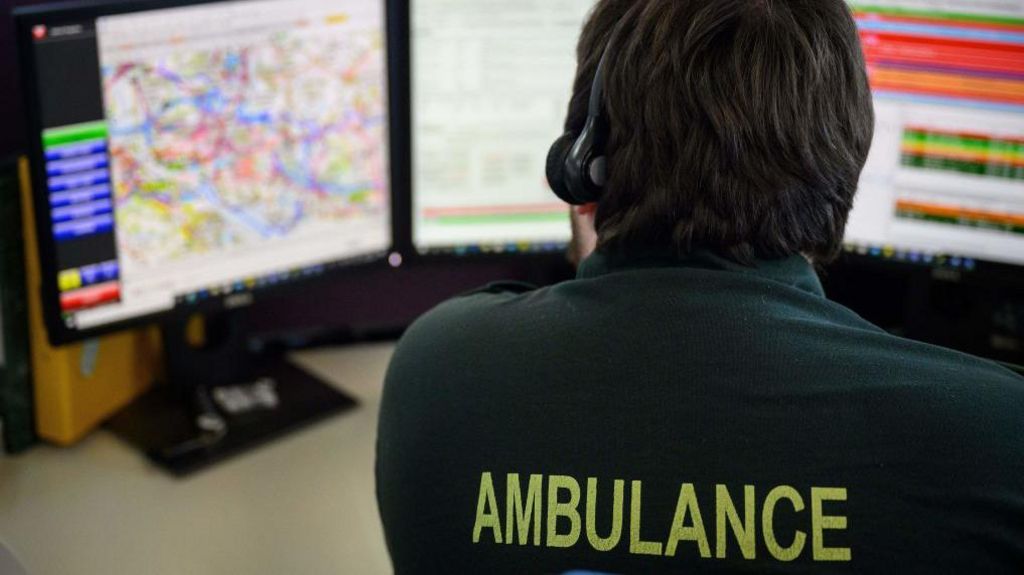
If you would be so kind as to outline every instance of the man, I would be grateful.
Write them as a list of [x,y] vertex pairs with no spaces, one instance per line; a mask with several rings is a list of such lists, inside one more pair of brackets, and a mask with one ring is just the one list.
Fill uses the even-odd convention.
[[[572,142],[592,139],[607,162],[587,162],[595,202],[574,209],[577,249],[587,256],[576,280],[545,289],[499,284],[444,304],[416,323],[399,344],[388,375],[381,413],[377,471],[379,506],[396,572],[547,573],[584,569],[607,572],[1018,573],[1024,568],[1024,380],[984,360],[893,337],[825,298],[813,267],[836,257],[872,136],[873,110],[855,25],[843,0],[600,0],[586,24],[579,43],[579,67],[567,121],[570,134],[555,150],[553,187],[576,200],[558,167],[577,158]],[[595,121],[587,100],[598,86],[600,115]],[[585,124],[607,133],[582,138]]]

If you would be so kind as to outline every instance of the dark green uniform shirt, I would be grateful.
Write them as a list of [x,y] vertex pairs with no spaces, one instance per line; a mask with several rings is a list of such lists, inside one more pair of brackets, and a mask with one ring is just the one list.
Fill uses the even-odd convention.
[[377,467],[378,499],[391,554],[398,573],[552,573],[581,569],[618,573],[766,572],[771,573],[1024,573],[1024,379],[994,364],[962,354],[893,337],[826,298],[812,267],[800,257],[743,267],[703,252],[682,260],[656,256],[618,258],[596,255],[584,263],[577,280],[542,289],[500,284],[444,304],[417,322],[400,342],[387,377],[380,422]]

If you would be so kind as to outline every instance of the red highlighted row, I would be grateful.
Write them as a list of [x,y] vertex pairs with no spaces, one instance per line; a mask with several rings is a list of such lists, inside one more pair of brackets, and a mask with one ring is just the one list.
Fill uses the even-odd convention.
[[118,282],[107,282],[109,283],[100,284],[62,294],[60,299],[61,305],[61,309],[65,312],[72,312],[105,304],[115,302],[120,300],[120,286]]
[[1019,77],[1024,75],[1024,45],[961,40],[874,32],[864,32],[861,36],[866,59],[870,63],[882,62],[886,63],[946,68],[951,67],[961,70],[1002,74]]

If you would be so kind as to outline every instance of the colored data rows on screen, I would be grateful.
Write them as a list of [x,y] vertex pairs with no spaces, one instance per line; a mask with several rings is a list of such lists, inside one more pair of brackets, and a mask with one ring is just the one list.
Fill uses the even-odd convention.
[[1024,214],[1003,213],[994,211],[971,209],[963,207],[907,200],[897,202],[896,213],[897,217],[904,219],[915,220],[1016,234],[1024,235]]
[[517,214],[459,215],[443,216],[434,218],[435,222],[442,225],[468,225],[478,224],[482,225],[531,223],[544,222],[566,222],[566,213],[550,213],[546,214],[526,213]]
[[43,143],[46,160],[46,173],[54,237],[59,242],[113,231],[114,221],[106,126],[104,122],[92,122],[47,130],[43,132]]
[[1024,19],[919,10],[900,9],[872,6],[856,6],[855,11],[872,85],[878,95],[895,95],[932,102],[966,104],[998,109],[1024,110]]
[[[113,233],[115,221],[109,162],[108,136],[106,122],[91,122],[45,130],[42,135],[49,202],[53,236],[57,242],[70,242],[101,234]],[[66,313],[120,300],[120,269],[117,261],[108,261],[95,264],[62,270],[57,277],[61,309]]]
[[440,225],[457,225],[478,224],[483,225],[552,222],[563,222],[568,220],[568,214],[564,204],[553,203],[531,205],[487,206],[430,208],[423,210],[424,218]]
[[116,282],[110,282],[60,294],[60,302],[62,311],[68,313],[119,301],[121,297],[120,284]]
[[909,127],[904,131],[901,148],[903,165],[910,167],[954,172],[1020,181],[1024,182],[1024,139],[1005,138],[980,134],[944,132],[926,128]]
[[117,260],[70,269],[60,272],[58,279],[58,287],[61,292],[75,291],[82,288],[117,280],[119,276],[119,266]]
[[121,295],[120,278],[120,269],[117,261],[108,261],[101,263],[63,270],[58,274],[58,287],[62,312],[67,313],[120,300]]

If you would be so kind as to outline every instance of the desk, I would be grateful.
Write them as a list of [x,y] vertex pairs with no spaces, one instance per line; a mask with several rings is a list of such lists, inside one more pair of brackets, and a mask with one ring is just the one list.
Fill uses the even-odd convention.
[[362,404],[355,410],[228,461],[183,481],[171,478],[148,464],[142,456],[106,432],[98,432],[74,449],[38,448],[20,457],[0,457],[0,539],[13,549],[31,575],[95,574],[265,574],[389,573],[391,569],[376,508],[373,472],[375,436],[382,381],[394,345],[380,344],[298,353],[295,362],[358,398]]

